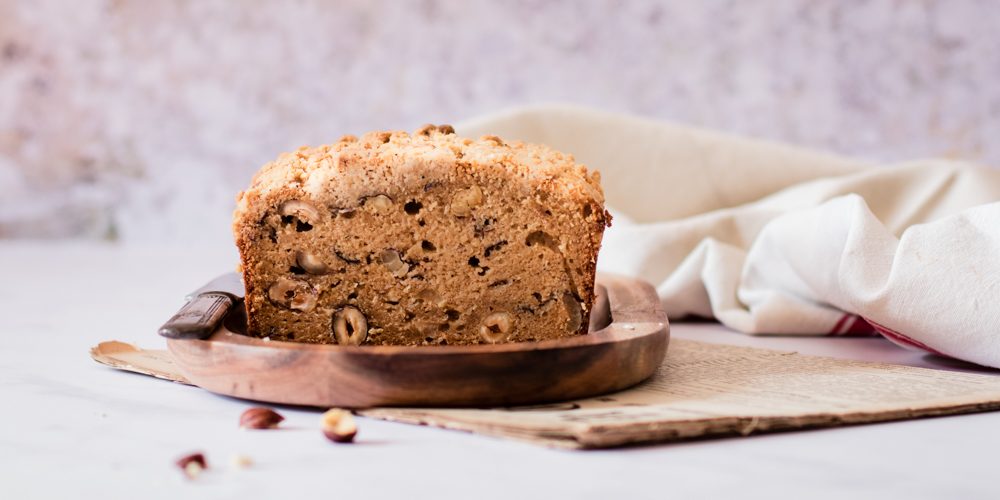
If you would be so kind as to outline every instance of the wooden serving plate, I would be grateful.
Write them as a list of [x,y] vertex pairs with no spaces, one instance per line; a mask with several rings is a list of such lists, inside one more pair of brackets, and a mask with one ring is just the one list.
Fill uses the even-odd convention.
[[599,273],[596,286],[597,296],[588,334],[566,339],[522,343],[464,346],[347,346],[306,344],[262,340],[237,333],[244,324],[239,314],[231,314],[225,325],[206,340],[168,339],[168,348],[180,370],[190,382],[211,392],[265,402],[324,407],[424,406],[473,407],[536,404],[594,396],[627,388],[649,378],[664,360],[669,336],[668,322],[653,288],[642,281]]

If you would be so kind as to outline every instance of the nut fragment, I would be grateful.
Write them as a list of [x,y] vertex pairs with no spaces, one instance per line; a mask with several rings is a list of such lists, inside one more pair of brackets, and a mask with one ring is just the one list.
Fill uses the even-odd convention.
[[495,135],[484,135],[480,137],[480,140],[486,141],[490,141],[500,146],[504,146],[504,143],[502,139]]
[[185,475],[190,479],[195,479],[203,470],[207,468],[207,464],[203,454],[199,452],[187,455],[177,460],[176,465],[181,468]]
[[276,304],[290,309],[304,311],[310,311],[315,307],[317,300],[317,291],[307,282],[300,280],[282,277],[277,280],[268,290],[268,296],[270,300]]
[[417,293],[416,297],[413,301],[414,305],[424,303],[440,308],[444,307],[447,303],[447,299],[443,297],[435,290],[431,288],[426,288]]
[[319,219],[319,212],[311,203],[300,200],[288,200],[281,204],[279,208],[279,214],[283,216],[293,216],[307,223],[316,223]]
[[252,458],[248,456],[240,454],[234,454],[230,456],[230,467],[234,469],[244,469],[252,466],[253,462]]
[[408,264],[403,261],[397,251],[392,249],[387,249],[380,253],[380,260],[385,267],[397,278],[405,276],[409,270]]
[[362,139],[367,142],[377,144],[388,143],[392,137],[392,133],[388,131],[374,131],[368,133],[364,135]]
[[384,297],[384,301],[388,303],[393,305],[398,304],[401,300],[400,290],[392,288],[385,292]]
[[582,324],[582,309],[581,305],[571,293],[565,293],[562,298],[563,304],[567,312],[568,318],[566,329],[569,332],[578,332]]
[[269,429],[276,428],[285,418],[273,410],[265,407],[252,407],[243,412],[240,418],[240,428],[247,429]]
[[388,196],[384,194],[379,194],[364,199],[363,202],[364,206],[372,209],[375,213],[384,214],[388,213],[393,208],[393,200]]
[[[414,260],[418,260],[422,258],[427,252],[422,244],[422,242],[418,241],[412,245],[406,250],[404,254],[407,259]],[[428,243],[425,239],[423,243]]]
[[335,339],[339,345],[348,345],[357,346],[363,344],[367,338],[368,332],[367,320],[364,314],[358,309],[352,306],[346,306],[334,313],[333,322],[333,331]]
[[350,412],[340,409],[330,409],[321,416],[321,428],[323,433],[326,438],[334,442],[341,443],[349,443],[353,441],[357,433],[357,427]]
[[315,275],[319,275],[326,274],[328,270],[328,266],[314,254],[307,252],[300,251],[296,253],[296,262],[298,266],[307,273]]
[[431,132],[438,132],[444,134],[455,134],[454,128],[450,125],[445,124],[436,126],[432,124],[426,124],[418,128],[414,133],[414,135],[421,136],[425,136],[430,135]]
[[437,130],[436,126],[432,124],[425,124],[419,128],[415,131],[414,135],[421,136],[426,136],[430,134],[430,132]]
[[458,217],[466,217],[470,215],[473,208],[482,204],[483,200],[483,193],[477,185],[473,185],[468,188],[460,191],[455,194],[452,200],[451,207],[451,212]]
[[492,313],[481,321],[480,334],[483,339],[491,343],[494,343],[505,340],[513,329],[513,319],[510,314],[504,312]]

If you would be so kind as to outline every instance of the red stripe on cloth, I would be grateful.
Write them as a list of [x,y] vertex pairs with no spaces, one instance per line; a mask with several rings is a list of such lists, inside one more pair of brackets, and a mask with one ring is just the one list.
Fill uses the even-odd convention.
[[848,313],[843,315],[827,335],[832,336],[874,336],[878,334],[875,328],[858,315]]
[[931,353],[946,357],[952,357],[907,336],[890,328],[866,318],[864,318],[866,322],[870,324],[877,331],[882,335],[896,342],[914,347],[925,351]]
[[868,336],[877,336],[879,333],[875,327],[863,318],[854,314],[854,318],[851,324],[840,335],[853,337]]
[[849,314],[844,314],[838,321],[827,335],[830,336],[835,336],[840,334],[841,329],[844,325],[847,320],[852,317],[856,317],[855,315]]

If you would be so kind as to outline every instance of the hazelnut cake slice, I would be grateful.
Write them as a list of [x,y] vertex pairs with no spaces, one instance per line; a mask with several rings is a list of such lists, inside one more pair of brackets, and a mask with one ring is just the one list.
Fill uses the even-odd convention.
[[372,132],[359,139],[347,135],[337,143],[284,154],[255,174],[250,187],[238,196],[233,228],[241,257],[250,335],[278,340],[355,345],[454,345],[544,340],[587,333],[588,319],[594,297],[595,264],[604,229],[610,224],[597,172],[591,173],[569,156],[538,145],[507,143],[492,135],[473,140],[456,136],[451,126],[426,126],[411,135],[403,132]]

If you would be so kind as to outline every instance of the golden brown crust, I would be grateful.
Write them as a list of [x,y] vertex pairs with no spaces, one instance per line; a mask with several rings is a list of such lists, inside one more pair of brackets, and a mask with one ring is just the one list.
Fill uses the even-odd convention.
[[360,326],[343,318],[364,318],[368,344],[450,344],[535,340],[585,333],[591,303],[597,251],[610,217],[604,209],[598,174],[576,164],[572,157],[541,146],[506,142],[494,136],[473,140],[457,137],[449,126],[427,125],[412,135],[400,132],[370,132],[359,139],[347,135],[335,144],[285,153],[256,173],[249,188],[238,196],[233,229],[242,260],[251,332],[256,335],[310,342],[336,342],[335,326],[339,324],[345,335]]

